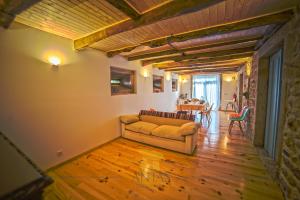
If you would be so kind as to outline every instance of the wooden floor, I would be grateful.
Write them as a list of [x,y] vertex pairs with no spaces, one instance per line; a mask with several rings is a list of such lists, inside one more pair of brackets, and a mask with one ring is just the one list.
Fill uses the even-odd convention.
[[194,155],[190,156],[146,145],[121,138],[107,144],[48,173],[56,182],[44,192],[44,199],[106,199],[110,200],[133,199],[153,200],[164,199],[192,200],[219,199],[233,200],[237,199],[268,200],[283,199],[281,191],[267,173],[255,150],[248,140],[240,135],[238,129],[234,127],[232,136],[227,135],[228,123],[225,112],[214,113],[210,127],[201,129],[199,133],[198,147]]

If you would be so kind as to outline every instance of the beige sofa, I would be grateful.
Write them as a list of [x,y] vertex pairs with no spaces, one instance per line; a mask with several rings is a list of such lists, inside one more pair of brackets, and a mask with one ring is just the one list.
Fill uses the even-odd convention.
[[160,117],[156,116],[144,115],[125,115],[120,117],[122,137],[133,140],[143,143],[164,148],[167,149],[187,154],[192,154],[196,146],[197,140],[197,135],[198,125],[192,121],[180,119]]

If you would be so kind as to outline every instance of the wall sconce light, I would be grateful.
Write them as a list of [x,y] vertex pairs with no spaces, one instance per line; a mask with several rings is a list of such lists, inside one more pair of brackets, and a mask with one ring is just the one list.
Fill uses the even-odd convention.
[[178,82],[185,83],[187,82],[187,79],[180,75],[178,80],[180,81]]
[[60,58],[59,58],[55,56],[52,56],[48,58],[48,60],[52,65],[54,67],[58,67],[61,63],[61,62]]
[[236,81],[237,77],[236,78],[236,74],[225,74],[224,73],[223,78],[226,82],[229,82]]
[[166,80],[169,81],[171,80],[171,72],[166,72]]
[[145,69],[143,72],[143,74],[144,78],[150,77],[149,76],[149,74],[147,70]]
[[251,75],[252,59],[249,59],[249,61],[247,61],[246,66],[246,73],[248,77]]

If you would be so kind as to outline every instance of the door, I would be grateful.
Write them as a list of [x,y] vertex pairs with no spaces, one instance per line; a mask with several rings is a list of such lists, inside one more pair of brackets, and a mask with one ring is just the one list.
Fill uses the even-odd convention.
[[218,109],[220,102],[220,76],[218,75],[195,75],[193,76],[192,93],[192,97],[195,98],[204,100],[210,104],[210,105],[214,104],[213,109]]
[[243,74],[244,73],[240,74],[239,81],[239,98],[238,103],[239,101],[238,110],[239,111],[243,110],[242,109],[243,94]]
[[276,146],[278,127],[278,123],[280,104],[280,91],[281,83],[282,55],[282,51],[281,49],[275,53],[270,57],[269,66],[269,71],[268,92],[267,111],[266,118],[265,139],[264,143],[264,147],[269,156],[274,160],[275,160],[276,150]]

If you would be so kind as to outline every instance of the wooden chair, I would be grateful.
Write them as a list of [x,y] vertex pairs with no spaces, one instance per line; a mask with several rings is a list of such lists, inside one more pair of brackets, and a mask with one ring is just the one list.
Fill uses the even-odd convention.
[[250,109],[249,108],[245,106],[240,113],[235,113],[230,115],[229,117],[230,121],[229,130],[228,130],[230,135],[231,133],[231,131],[233,126],[235,122],[238,122],[239,126],[240,129],[243,134],[244,134],[243,128],[242,127],[241,122],[244,122],[247,116],[250,111]]
[[201,112],[201,122],[203,118],[203,117],[204,115],[209,123],[210,123],[211,119],[211,112],[214,104],[213,104],[206,110]]

